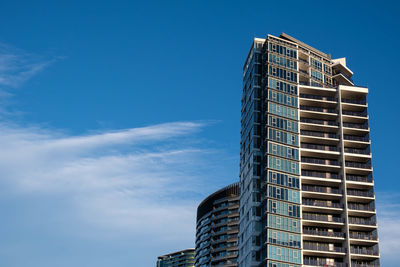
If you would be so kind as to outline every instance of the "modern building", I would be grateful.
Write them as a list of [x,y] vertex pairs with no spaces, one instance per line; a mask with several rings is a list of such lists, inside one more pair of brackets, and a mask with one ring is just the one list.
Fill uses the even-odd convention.
[[158,258],[156,267],[194,267],[194,261],[195,251],[192,247],[191,249],[187,249],[160,256]]
[[333,59],[328,55],[284,33],[277,37],[269,35],[264,39],[255,38],[243,67],[243,89],[241,105],[240,192],[239,253],[238,263],[240,267],[257,266],[280,267],[315,266],[346,266],[359,267],[380,266],[379,257],[374,189],[371,160],[368,107],[367,100],[368,88],[355,85],[352,79],[353,73],[347,66],[345,58]]
[[237,245],[238,238],[239,206],[239,183],[234,183],[215,192],[202,201],[197,210],[196,241],[196,250],[195,267],[223,266],[230,267],[237,266],[237,256],[238,252]]

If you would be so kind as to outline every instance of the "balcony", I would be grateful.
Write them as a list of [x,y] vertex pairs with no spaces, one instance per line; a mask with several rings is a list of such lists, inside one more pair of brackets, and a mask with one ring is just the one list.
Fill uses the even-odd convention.
[[344,134],[344,139],[346,140],[357,141],[368,142],[370,141],[369,136],[364,136],[348,135]]
[[301,62],[305,64],[309,65],[309,64],[308,60],[305,60],[301,58],[299,58],[299,62]]
[[359,182],[363,182],[372,183],[373,181],[372,175],[365,176],[351,175],[346,175],[346,180]]
[[341,176],[338,174],[337,173],[323,172],[314,171],[302,170],[301,175],[304,176],[320,178],[335,179],[341,179]]
[[299,73],[304,75],[308,77],[309,77],[309,73],[308,72],[301,69],[299,69]]
[[376,224],[376,220],[374,219],[369,219],[357,217],[349,217],[349,224],[355,224],[364,225],[368,225],[375,226]]
[[325,215],[317,214],[303,213],[303,220],[323,221],[326,222],[343,223],[344,221],[344,219],[339,217]]
[[351,247],[350,251],[351,251],[352,255],[353,254],[370,255],[377,256],[379,255],[379,251],[376,249],[359,248]]
[[369,162],[365,163],[355,162],[346,161],[345,164],[346,167],[356,168],[367,169],[371,169],[371,163]]
[[328,244],[322,243],[312,243],[304,242],[303,245],[303,249],[306,250],[312,250],[321,251],[334,252],[343,253],[345,252],[345,248],[341,247],[329,246]]
[[301,117],[300,122],[307,123],[317,124],[321,125],[330,126],[338,126],[339,124],[338,122],[330,120],[324,120],[312,119],[306,118],[302,118]]
[[354,196],[367,197],[372,197],[370,198],[374,197],[374,193],[370,191],[365,191],[352,189],[348,189],[347,192],[348,195]]
[[317,186],[303,185],[302,188],[303,191],[314,192],[321,193],[336,194],[340,194],[343,192],[340,190],[335,188],[327,187]]
[[340,166],[340,162],[337,160],[323,159],[317,158],[305,157],[301,157],[301,162],[304,163],[318,164],[323,165]]
[[306,143],[301,143],[301,148],[311,149],[327,151],[339,151],[339,148],[335,146],[321,145],[312,144]]
[[345,147],[344,150],[344,152],[354,154],[359,154],[368,155],[370,154],[370,150],[368,147],[367,149],[363,149],[351,148]]
[[351,230],[349,235],[351,239],[355,239],[368,240],[376,241],[377,239],[377,235],[375,234],[369,234],[361,232],[353,232]]
[[342,98],[341,101],[343,103],[355,104],[362,105],[366,105],[367,103],[366,99],[365,98],[363,99],[350,99]]
[[368,123],[361,124],[355,123],[351,123],[343,122],[343,127],[350,128],[361,129],[365,129],[367,130],[369,128]]
[[351,266],[354,267],[380,267],[380,264],[368,264],[360,263],[356,263],[352,261],[352,262]]
[[374,212],[375,211],[375,207],[374,205],[370,205],[357,203],[348,203],[348,209],[352,210],[363,211],[370,211]]
[[302,204],[302,205],[311,206],[321,207],[334,208],[343,208],[343,204],[342,206],[340,203],[328,201],[316,200],[307,199],[303,199]]
[[303,234],[306,235],[313,235],[318,236],[331,237],[340,238],[344,238],[344,233],[340,232],[321,231],[315,230],[303,229]]
[[300,94],[300,98],[304,98],[318,100],[328,101],[337,102],[338,99],[334,97],[323,96],[307,94]]
[[301,105],[300,108],[300,110],[314,111],[316,112],[329,113],[336,114],[337,116],[337,111],[336,109],[332,109],[316,107]]
[[[315,258],[317,259],[309,258],[304,258],[303,264],[309,266],[316,266],[333,267],[346,267],[348,266],[344,263],[340,262],[335,262],[331,263],[329,262],[324,258]],[[352,266],[354,266],[353,264]]]
[[368,116],[368,115],[367,111],[361,112],[350,111],[346,110],[342,110],[342,114],[345,115],[354,116],[367,118]]
[[329,138],[339,139],[341,137],[337,134],[333,133],[329,133],[313,131],[301,130],[301,135],[310,136],[320,137]]

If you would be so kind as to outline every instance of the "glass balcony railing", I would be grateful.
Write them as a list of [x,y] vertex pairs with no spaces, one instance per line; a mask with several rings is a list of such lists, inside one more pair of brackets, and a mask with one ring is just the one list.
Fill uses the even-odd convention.
[[344,138],[346,140],[351,140],[356,141],[369,142],[369,136],[363,136],[347,135],[345,133]]
[[318,137],[333,138],[338,139],[341,137],[337,134],[333,133],[329,133],[313,131],[301,130],[301,135],[312,136]]
[[364,163],[356,162],[352,162],[346,161],[345,164],[346,167],[358,168],[369,169],[371,168],[371,164],[370,162]]
[[337,110],[335,109],[330,109],[317,107],[307,106],[301,105],[300,108],[302,110],[314,111],[319,112],[328,113],[332,113],[337,114]]
[[366,263],[361,263],[353,262],[352,260],[351,266],[354,267],[380,267],[380,264],[379,263],[375,264],[374,263],[370,264]]
[[352,224],[369,225],[376,225],[376,221],[373,217],[373,219],[366,218],[354,217],[349,217],[349,223]]
[[317,230],[303,229],[303,234],[310,235],[324,236],[331,237],[344,237],[344,233],[340,232],[321,231]]
[[346,175],[346,180],[353,181],[361,182],[365,182],[372,183],[373,181],[372,175],[365,176],[351,175],[347,174],[349,175]]
[[340,189],[328,187],[318,186],[302,185],[302,190],[305,191],[311,192],[324,193],[337,194],[341,194],[342,192]]
[[319,200],[303,199],[302,201],[302,205],[313,206],[321,207],[336,208],[341,208],[344,206],[340,204],[341,203],[325,201]]
[[302,118],[301,117],[300,122],[316,124],[325,125],[334,126],[338,126],[339,124],[338,122],[330,120],[326,120],[312,119],[306,118]]
[[374,193],[370,191],[366,191],[351,189],[347,189],[347,194],[350,195],[354,196],[369,197],[373,197],[374,195]]
[[355,154],[361,154],[368,155],[370,154],[370,150],[369,148],[365,149],[363,149],[349,148],[345,147],[344,150],[345,152]]
[[326,222],[330,222],[343,223],[344,221],[344,219],[339,217],[324,215],[320,214],[304,213],[303,211],[303,219],[306,220],[322,221]]
[[366,103],[366,99],[349,99],[343,98],[342,97],[341,102],[346,103],[355,104],[366,105],[367,101]]
[[351,230],[349,234],[350,238],[355,239],[372,240],[377,240],[377,235],[375,234],[366,233],[362,232],[353,232]]
[[345,252],[345,248],[341,247],[334,246],[330,246],[326,244],[322,243],[312,243],[304,242],[303,245],[303,249],[308,250],[326,251],[331,252]]
[[320,145],[304,143],[301,143],[301,148],[316,149],[316,150],[331,151],[339,151],[339,148],[335,146]]
[[328,165],[339,166],[340,164],[340,162],[336,160],[324,159],[317,158],[305,157],[301,157],[301,162],[308,163],[317,164]]
[[376,249],[359,248],[357,248],[351,247],[350,250],[352,254],[356,254],[369,255],[379,255],[379,251]]
[[368,129],[369,127],[368,123],[360,124],[355,123],[351,123],[343,122],[343,127],[351,128],[364,129]]
[[[341,262],[337,262],[327,261],[327,259],[325,258],[315,258],[317,259],[307,257],[303,260],[304,265],[315,266],[319,266],[328,267],[326,266],[333,267],[344,267],[348,266],[346,264]],[[353,264],[352,266],[354,266]]]
[[319,100],[330,101],[337,102],[338,99],[335,97],[323,96],[308,94],[300,94],[300,98],[305,98]]
[[370,204],[371,205],[366,204],[354,203],[348,203],[348,209],[352,210],[365,211],[375,211],[375,206]]
[[367,111],[362,112],[358,112],[352,111],[342,110],[342,114],[345,115],[355,116],[362,117],[367,117],[368,115]]
[[336,173],[324,172],[312,171],[306,170],[302,170],[301,175],[304,176],[320,178],[335,179],[341,179],[341,175],[340,175]]

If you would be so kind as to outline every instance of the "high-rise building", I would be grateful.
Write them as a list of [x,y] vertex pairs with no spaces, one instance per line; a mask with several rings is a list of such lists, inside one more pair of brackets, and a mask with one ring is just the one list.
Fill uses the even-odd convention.
[[158,258],[156,267],[194,267],[194,258],[195,250],[191,248],[192,249],[187,249],[160,256]]
[[295,267],[300,266],[350,266],[354,267],[379,266],[379,255],[373,178],[372,173],[367,103],[368,88],[354,85],[352,78],[353,72],[347,67],[345,58],[333,59],[328,55],[284,33],[277,37],[269,35],[265,39],[255,38],[243,68],[243,90],[241,104],[240,191],[239,254],[239,266]]
[[196,246],[195,267],[221,266],[232,267],[237,266],[238,242],[239,202],[239,183],[234,183],[219,190],[212,194],[202,201],[198,207],[197,212],[196,239]]

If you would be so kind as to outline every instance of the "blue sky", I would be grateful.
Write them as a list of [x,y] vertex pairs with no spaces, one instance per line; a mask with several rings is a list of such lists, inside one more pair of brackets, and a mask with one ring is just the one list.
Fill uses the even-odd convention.
[[400,146],[397,141],[400,91],[396,71],[400,60],[397,47],[400,25],[397,15],[400,9],[396,1],[338,1],[327,6],[318,1],[128,1],[2,1],[0,6],[0,205],[2,212],[0,251],[0,266],[154,266],[157,255],[193,246],[195,209],[203,198],[217,189],[238,179],[241,80],[242,66],[253,38],[285,32],[336,58],[346,56],[356,83],[370,87],[369,105],[374,171],[378,205],[382,261],[383,266],[397,266],[396,253],[399,249],[400,232],[398,154]]

